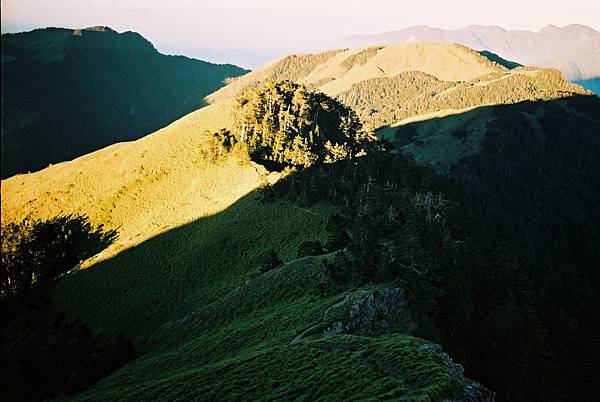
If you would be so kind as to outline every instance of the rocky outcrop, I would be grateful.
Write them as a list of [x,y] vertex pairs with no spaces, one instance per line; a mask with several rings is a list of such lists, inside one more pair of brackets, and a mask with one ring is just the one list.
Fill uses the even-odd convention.
[[345,318],[335,321],[324,331],[324,335],[350,334],[368,336],[376,336],[392,332],[410,334],[417,328],[412,320],[403,289],[395,287],[393,288],[385,288],[365,289],[357,291],[347,298]]
[[[323,333],[326,337],[345,334],[368,336],[377,336],[389,333],[399,333],[410,334],[416,330],[416,325],[412,320],[403,289],[398,287],[386,288],[379,287],[370,289],[362,289],[347,295],[343,302],[338,303],[339,306],[331,306],[342,308],[340,319],[332,322]],[[447,353],[443,352],[441,346],[433,343],[424,343],[420,347],[439,356],[442,364],[447,367],[448,372],[460,386],[460,392],[453,398],[444,402],[494,402],[494,393],[475,381],[465,377],[464,368],[460,364],[453,361]]]

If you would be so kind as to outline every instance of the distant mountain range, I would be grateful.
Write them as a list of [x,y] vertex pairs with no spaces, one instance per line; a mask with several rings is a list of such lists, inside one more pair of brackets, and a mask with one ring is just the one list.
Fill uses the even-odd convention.
[[392,44],[419,41],[427,41],[445,43],[458,43],[480,51],[484,50],[492,52],[506,59],[515,61],[522,64],[556,68],[562,71],[566,78],[570,80],[583,80],[600,76],[600,32],[584,25],[569,25],[561,28],[553,25],[549,25],[537,32],[522,30],[506,30],[498,26],[471,25],[457,30],[447,30],[425,26],[416,26],[397,31],[392,31],[378,34],[349,36],[341,40],[341,45],[349,47],[359,47],[371,45]]
[[78,30],[54,28],[40,29],[29,32],[2,35],[2,159],[1,172],[3,178],[19,173],[38,170],[54,163],[72,159],[116,142],[137,139],[202,106],[204,97],[224,85],[224,79],[245,74],[247,70],[231,65],[218,65],[181,56],[169,56],[159,53],[149,41],[134,32],[119,33],[104,26]]

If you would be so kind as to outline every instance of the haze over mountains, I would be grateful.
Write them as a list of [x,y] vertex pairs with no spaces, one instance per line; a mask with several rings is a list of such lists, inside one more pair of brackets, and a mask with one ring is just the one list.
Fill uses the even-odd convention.
[[241,75],[248,71],[232,65],[218,65],[181,56],[167,56],[159,53],[150,42],[137,33],[131,32],[118,33],[105,27],[78,30],[51,28],[16,34],[2,34],[2,177],[38,170],[51,164],[71,159],[120,141],[137,139],[202,106],[204,97],[223,85],[225,79]]
[[600,76],[600,33],[589,27],[575,24],[562,27],[549,25],[537,32],[522,30],[506,30],[498,26],[474,25],[455,30],[448,30],[424,26],[415,26],[400,30],[370,35],[357,35],[344,38],[340,42],[340,46],[356,47],[380,44],[404,43],[416,41],[428,41],[444,43],[458,43],[477,50],[486,50],[495,53],[504,58],[526,65],[532,65],[557,68],[562,71],[566,78],[570,80],[577,80],[588,79]]

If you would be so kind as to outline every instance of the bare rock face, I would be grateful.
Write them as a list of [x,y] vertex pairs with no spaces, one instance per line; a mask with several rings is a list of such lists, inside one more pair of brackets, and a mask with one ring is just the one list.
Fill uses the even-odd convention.
[[346,317],[343,321],[335,321],[324,331],[325,335],[349,334],[367,336],[376,336],[392,332],[410,334],[417,328],[412,320],[403,289],[395,287],[393,288],[382,288],[358,290],[349,296]]
[[344,325],[344,333],[367,336],[376,336],[393,331],[408,334],[412,333],[416,329],[416,325],[412,320],[403,289],[399,288],[390,288],[388,289],[380,289],[359,291],[356,298],[349,308],[349,317],[347,321]]

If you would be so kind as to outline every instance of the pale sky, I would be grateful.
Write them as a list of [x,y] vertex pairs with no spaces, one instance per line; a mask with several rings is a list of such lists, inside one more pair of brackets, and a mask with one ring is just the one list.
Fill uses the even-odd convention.
[[549,24],[561,26],[578,23],[600,30],[600,0],[504,0],[500,1],[468,0],[205,0],[1,0],[2,33],[15,32],[50,26],[77,28],[95,25],[106,25],[120,32],[128,30],[139,32],[153,43],[159,51],[169,54],[181,54],[215,62],[229,62],[252,68],[274,58],[296,51],[334,47],[337,41],[347,35],[377,33],[405,28],[414,25],[426,25],[449,29],[456,29],[470,24],[499,25],[506,29],[526,29],[536,31]]

